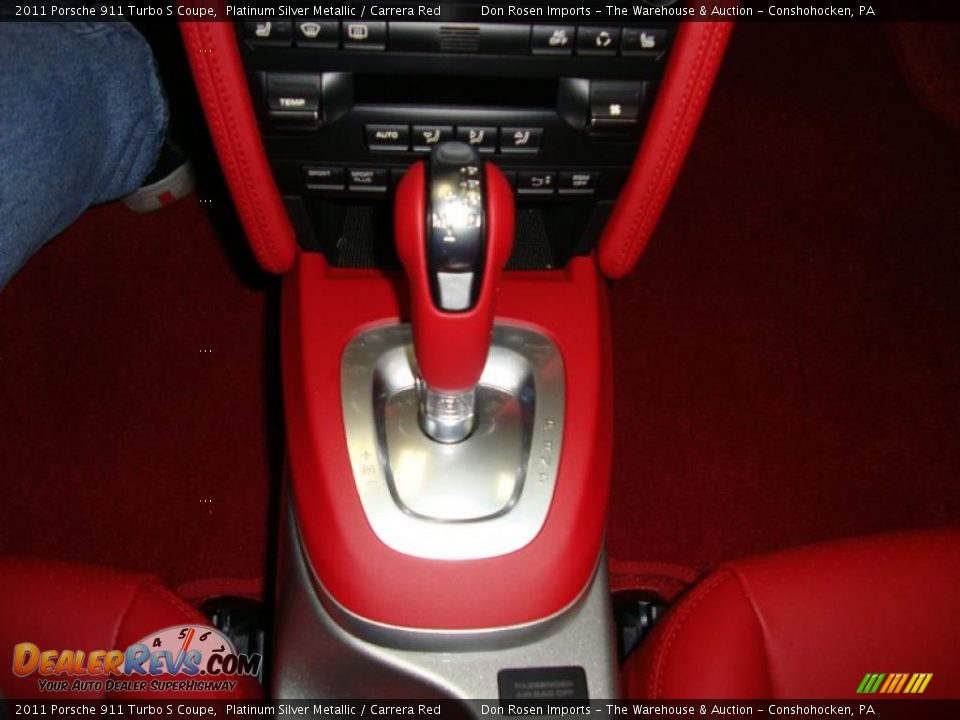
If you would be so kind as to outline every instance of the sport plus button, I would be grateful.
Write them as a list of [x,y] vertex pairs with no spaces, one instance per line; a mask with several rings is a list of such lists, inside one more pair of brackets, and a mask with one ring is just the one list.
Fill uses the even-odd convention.
[[366,135],[368,147],[372,150],[405,151],[409,149],[410,139],[409,126],[403,125],[377,125],[366,125]]
[[349,190],[353,191],[374,192],[386,192],[388,181],[388,171],[384,168],[352,168],[348,170],[349,178]]

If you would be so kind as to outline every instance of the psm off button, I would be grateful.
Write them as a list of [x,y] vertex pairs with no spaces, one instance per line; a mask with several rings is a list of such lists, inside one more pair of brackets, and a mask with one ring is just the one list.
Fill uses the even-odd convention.
[[559,182],[558,189],[560,194],[580,194],[587,195],[595,193],[598,183],[599,177],[599,173],[594,171],[565,171],[559,173]]

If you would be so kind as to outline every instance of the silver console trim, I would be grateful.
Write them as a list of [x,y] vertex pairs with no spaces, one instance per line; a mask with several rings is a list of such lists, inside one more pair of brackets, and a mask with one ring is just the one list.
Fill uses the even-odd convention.
[[498,697],[497,673],[504,668],[579,666],[585,669],[590,697],[594,702],[619,697],[614,626],[604,552],[599,554],[596,572],[579,597],[559,613],[528,625],[467,631],[405,629],[405,640],[397,645],[381,633],[387,626],[379,626],[374,635],[356,633],[357,627],[344,625],[341,611],[320,583],[302,549],[293,502],[283,499],[276,639],[272,677],[273,695],[276,699],[337,698],[379,699],[400,697],[478,699]]
[[[563,434],[565,403],[564,369],[561,354],[550,338],[529,329],[510,325],[495,325],[487,363],[477,389],[477,431],[462,442],[448,445],[410,436],[405,447],[408,457],[425,465],[450,469],[443,482],[445,496],[432,506],[436,509],[428,514],[403,502],[394,480],[384,424],[400,422],[398,413],[386,411],[393,398],[416,392],[416,370],[410,325],[387,325],[363,331],[346,344],[341,363],[341,393],[346,441],[356,488],[365,514],[375,534],[388,547],[408,555],[430,559],[463,560],[495,557],[519,550],[531,542],[544,525],[555,490]],[[514,397],[514,420],[509,430],[497,429],[495,420],[483,417],[483,395],[496,407],[495,395]],[[500,445],[478,435],[480,427],[485,431],[511,433]],[[492,513],[491,487],[504,496],[503,508]],[[503,446],[503,458],[495,450]]]

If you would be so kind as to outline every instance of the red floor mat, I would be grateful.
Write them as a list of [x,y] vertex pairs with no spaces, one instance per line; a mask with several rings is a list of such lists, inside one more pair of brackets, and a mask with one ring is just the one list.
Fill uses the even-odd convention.
[[917,104],[901,80],[880,26],[755,24],[738,26],[691,157],[655,238],[635,273],[612,288],[616,381],[615,471],[609,545],[613,558],[677,563],[698,567],[736,556],[830,538],[955,522],[960,518],[960,382],[960,138]]
[[[148,216],[135,215],[117,204],[94,209],[34,258],[0,296],[0,551],[43,555],[157,572],[173,584],[209,577],[262,577],[268,535],[270,460],[265,427],[265,333],[268,292],[242,284],[197,197],[192,197]],[[243,237],[235,233],[223,241],[242,248]]]

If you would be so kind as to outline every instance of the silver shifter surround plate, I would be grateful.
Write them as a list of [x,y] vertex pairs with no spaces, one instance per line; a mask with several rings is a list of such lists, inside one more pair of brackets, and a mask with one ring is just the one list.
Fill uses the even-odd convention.
[[410,325],[388,325],[367,330],[354,337],[344,349],[341,366],[341,388],[346,439],[356,488],[367,520],[377,537],[387,546],[403,554],[430,559],[463,560],[497,557],[522,549],[534,539],[545,523],[556,485],[564,423],[565,397],[563,360],[555,344],[545,335],[520,326],[495,325],[487,362],[478,387],[478,428],[461,443],[446,445],[429,440],[416,425],[415,381],[416,370]]

